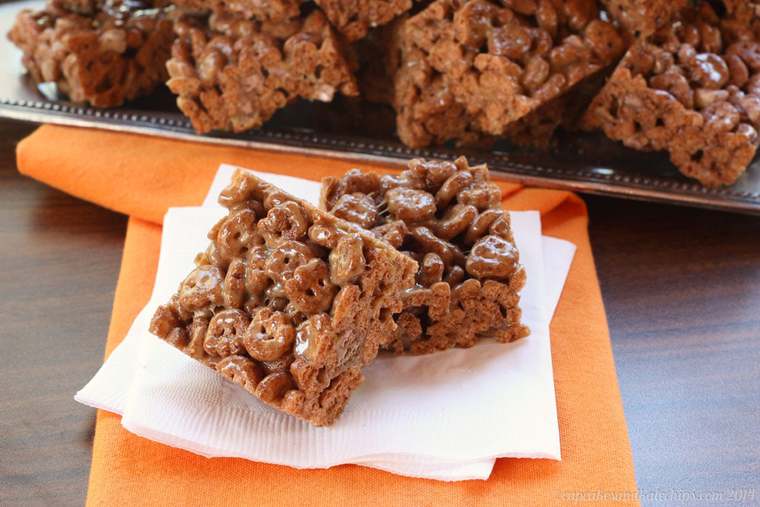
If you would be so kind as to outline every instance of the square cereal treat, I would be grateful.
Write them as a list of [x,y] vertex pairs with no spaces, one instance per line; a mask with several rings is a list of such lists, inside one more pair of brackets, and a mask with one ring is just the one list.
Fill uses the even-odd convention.
[[286,23],[295,18],[299,17],[302,0],[172,0],[173,4],[183,9],[197,13],[205,13],[220,10],[237,13],[246,18],[252,18],[262,22],[279,23]]
[[436,0],[422,11],[399,24],[390,51],[400,55],[394,74],[394,106],[397,112],[397,132],[403,142],[413,148],[452,140],[467,144],[478,137],[478,133],[502,136],[509,125],[570,89],[577,83],[612,63],[624,52],[625,42],[618,29],[607,21],[595,0],[578,0],[567,2],[556,0],[495,2],[488,0]]
[[398,16],[412,8],[412,0],[315,0],[316,4],[323,10],[331,23],[350,41],[355,41],[364,37],[371,28],[387,24]]
[[191,121],[197,131],[225,130],[239,132],[261,126],[278,110],[298,98],[327,102],[332,100],[337,91],[350,96],[358,95],[358,87],[353,72],[354,64],[348,49],[336,36],[321,11],[314,11],[304,19],[298,18],[295,23],[267,24],[225,11],[216,11],[206,19],[189,16],[181,18],[175,25],[178,37],[172,49],[172,57],[167,64],[170,77],[167,85],[176,94],[178,107]]
[[396,327],[393,316],[401,310],[400,292],[413,286],[417,263],[371,235],[240,170],[218,199],[230,212],[209,231],[210,247],[196,258],[196,268],[188,275],[170,301],[157,309],[150,326],[150,331],[240,386],[270,406],[318,425],[329,425],[340,415],[352,391],[363,381],[362,370],[393,337]]
[[682,9],[687,6],[690,0],[600,0],[612,17],[635,37],[647,36],[669,23],[678,13]]
[[500,208],[501,191],[490,181],[486,165],[471,167],[463,157],[454,162],[410,160],[407,170],[397,175],[381,175],[353,170],[340,178],[329,177],[323,180],[320,206],[339,217],[351,221],[372,232],[420,263],[415,287],[403,293],[404,310],[397,318],[398,326],[393,341],[385,347],[398,352],[423,353],[455,347],[470,347],[481,337],[494,337],[503,343],[527,336],[529,330],[520,323],[519,292],[527,279],[512,234],[509,214]]
[[760,39],[750,27],[755,17],[754,11],[738,25],[734,17],[721,19],[706,1],[699,8],[685,10],[679,20],[659,30],[646,41],[639,41],[629,50],[599,95],[594,100],[583,118],[583,126],[588,129],[602,129],[609,138],[623,142],[626,146],[640,150],[668,151],[672,162],[685,175],[696,179],[708,187],[734,183],[753,159],[757,148],[760,123]]
[[53,82],[72,102],[89,104],[96,107],[114,107],[149,93],[166,79],[165,63],[169,57],[174,34],[168,12],[162,9],[141,9],[131,3],[110,1],[92,15],[82,15],[66,11],[51,5],[40,11],[22,10],[8,35],[9,39],[22,50],[24,65],[36,83]]

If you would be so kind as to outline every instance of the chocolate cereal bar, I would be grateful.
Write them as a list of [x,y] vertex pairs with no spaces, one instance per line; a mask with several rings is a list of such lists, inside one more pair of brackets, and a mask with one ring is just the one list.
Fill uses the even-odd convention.
[[150,331],[240,386],[270,406],[318,425],[329,425],[340,415],[352,391],[362,382],[362,370],[393,337],[397,326],[392,317],[401,310],[400,292],[413,286],[417,263],[357,227],[320,210],[240,170],[218,200],[230,212],[209,231],[210,247],[196,258],[197,267],[188,275],[170,301],[157,309],[150,326]]
[[753,158],[757,149],[760,123],[760,39],[752,26],[757,24],[755,9],[748,5],[748,10],[739,8],[729,17],[721,19],[707,2],[702,2],[698,8],[684,11],[681,18],[658,31],[646,41],[640,41],[631,47],[604,88],[592,103],[583,120],[583,126],[588,129],[601,129],[609,137],[635,149],[669,152],[670,158],[682,173],[708,186],[731,184],[739,178]]
[[409,146],[418,147],[454,140],[462,145],[479,140],[480,134],[502,136],[509,125],[570,89],[577,83],[615,61],[625,50],[624,40],[616,27],[603,19],[601,10],[594,0],[563,2],[558,0],[493,2],[489,0],[436,0],[419,13],[398,24],[395,45],[389,50],[400,55],[394,77],[394,106],[397,112],[397,132],[402,141]]
[[504,343],[526,336],[529,330],[520,323],[519,292],[526,278],[512,234],[509,214],[500,208],[501,193],[498,187],[490,182],[486,165],[471,167],[463,157],[454,162],[410,160],[407,170],[397,175],[381,175],[354,170],[339,178],[329,177],[323,180],[320,205],[325,209],[370,231],[419,263],[415,287],[404,292],[402,313],[397,317],[398,327],[392,341],[384,347],[397,352],[423,353],[455,347],[470,347],[481,337],[494,337]]
[[175,27],[178,37],[172,49],[172,56],[167,65],[170,77],[167,85],[176,94],[178,108],[189,117],[196,131],[226,130],[238,132],[261,126],[278,110],[298,98],[328,102],[339,92],[351,96],[358,95],[358,87],[353,72],[353,65],[346,48],[336,36],[322,13],[316,10],[302,20],[298,19],[294,25],[290,23],[269,25],[234,13],[215,11],[207,20],[187,15],[176,22]]
[[162,8],[149,8],[139,3],[110,0],[101,4],[93,14],[78,14],[50,5],[41,11],[22,10],[8,35],[10,40],[23,51],[23,63],[33,80],[38,83],[51,82],[74,103],[87,103],[96,107],[114,107],[149,93],[166,79],[165,63],[169,56],[174,35],[168,13]]

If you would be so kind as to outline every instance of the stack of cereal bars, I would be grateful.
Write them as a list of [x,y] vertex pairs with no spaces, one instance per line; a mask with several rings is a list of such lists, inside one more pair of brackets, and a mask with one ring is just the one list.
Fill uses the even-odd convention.
[[330,103],[338,95],[356,98],[348,109],[361,115],[356,101],[381,102],[395,114],[396,133],[403,143],[416,149],[439,144],[488,146],[500,137],[515,145],[544,149],[552,147],[558,128],[597,130],[633,149],[668,151],[674,164],[685,174],[710,187],[733,183],[751,162],[757,146],[758,100],[755,84],[760,37],[757,0],[137,0],[50,0],[43,12],[23,11],[9,36],[24,52],[24,63],[35,82],[53,82],[74,101],[101,107],[114,106],[150,92],[163,81],[177,97],[177,104],[198,132],[224,131],[241,132],[262,126],[279,110],[300,99]]
[[362,370],[381,353],[427,353],[454,347],[470,347],[484,337],[507,343],[528,335],[517,302],[526,278],[514,240],[509,214],[500,208],[501,194],[484,166],[471,167],[463,157],[454,162],[411,160],[407,170],[397,175],[381,175],[353,170],[341,177],[324,179],[320,209],[296,198],[246,172],[238,171],[218,200],[229,212],[209,231],[210,247],[196,258],[196,268],[182,281],[175,295],[155,312],[150,327],[151,332],[238,385],[271,407],[319,426],[332,424],[342,412],[350,396],[363,380]]

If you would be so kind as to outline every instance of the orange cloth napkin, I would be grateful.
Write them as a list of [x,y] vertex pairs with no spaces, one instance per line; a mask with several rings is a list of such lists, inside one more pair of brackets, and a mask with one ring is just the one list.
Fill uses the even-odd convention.
[[[570,240],[579,247],[551,328],[553,361],[562,453],[562,462],[532,459],[498,459],[490,480],[449,483],[402,477],[349,464],[326,470],[300,470],[236,459],[208,459],[131,435],[121,427],[118,415],[98,411],[87,505],[356,505],[363,504],[400,505],[541,505],[571,503],[581,498],[617,499],[616,505],[637,504],[632,460],[605,316],[587,233],[587,217],[584,203],[576,195],[561,191],[527,189],[504,183],[505,209],[541,209],[545,234]],[[161,221],[167,206],[199,205],[220,162],[319,180],[322,176],[339,174],[357,165],[365,169],[386,170],[375,165],[177,141],[110,132],[43,126],[18,145],[17,158],[20,172],[82,198],[130,215],[123,257],[106,348],[106,356],[121,341],[134,317],[149,299],[160,245]]]

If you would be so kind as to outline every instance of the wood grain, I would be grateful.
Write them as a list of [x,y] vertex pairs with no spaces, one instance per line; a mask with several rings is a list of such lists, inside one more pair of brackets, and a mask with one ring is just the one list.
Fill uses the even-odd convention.
[[1,328],[0,393],[0,505],[82,505],[86,494],[95,412],[74,402],[73,395],[92,375],[101,363],[126,224],[124,217],[56,191],[18,175],[15,169],[15,143],[32,130],[30,126],[0,120],[0,310]]
[[[645,492],[679,490],[696,493],[721,492],[724,503],[731,505],[760,505],[760,218],[679,207],[589,198],[591,224],[590,233],[608,317],[628,427],[633,448],[639,487]],[[743,490],[755,492],[752,501],[731,501],[731,494],[741,495]],[[659,505],[679,505],[665,500]]]
[[[643,504],[675,505],[700,503],[693,501],[678,502],[673,495],[753,490],[755,502],[760,502],[760,447],[758,437],[760,414],[760,218],[595,197],[589,197],[591,236],[609,320],[640,490],[646,495],[656,491],[672,494],[669,501],[644,498]],[[2,358],[0,373],[0,505],[81,505],[85,498],[95,411],[74,403],[72,394],[87,381],[101,363],[126,221],[124,217],[76,199],[19,176],[15,171],[14,144],[33,129],[29,126],[0,120],[0,305]]]

